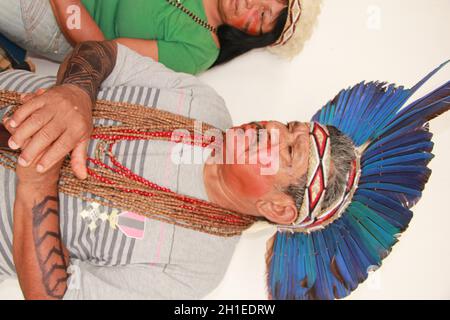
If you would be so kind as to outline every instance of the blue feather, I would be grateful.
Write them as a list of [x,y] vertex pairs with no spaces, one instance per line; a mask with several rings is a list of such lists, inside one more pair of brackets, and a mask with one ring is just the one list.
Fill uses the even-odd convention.
[[342,91],[313,117],[312,121],[334,126],[349,137],[356,146],[367,145],[361,159],[361,175],[358,187],[350,204],[339,219],[321,229],[308,234],[298,233],[277,232],[274,240],[273,253],[268,261],[268,288],[272,299],[326,299],[343,298],[356,289],[358,285],[366,279],[370,266],[379,266],[397,241],[397,235],[407,228],[412,218],[411,207],[420,199],[424,187],[431,173],[427,166],[432,157],[432,135],[428,130],[427,121],[450,109],[450,81],[431,93],[403,108],[405,103],[426,81],[446,64],[446,62],[430,73],[410,90],[390,84],[375,82],[366,83],[362,82],[351,88]]
[[375,155],[380,153],[380,151],[388,151],[395,148],[405,146],[419,142],[426,141],[430,141],[432,137],[432,134],[423,128],[416,129],[411,127],[411,130],[406,133],[401,130],[399,130],[389,135],[384,136],[377,139],[365,150],[364,155],[364,159],[368,159]]

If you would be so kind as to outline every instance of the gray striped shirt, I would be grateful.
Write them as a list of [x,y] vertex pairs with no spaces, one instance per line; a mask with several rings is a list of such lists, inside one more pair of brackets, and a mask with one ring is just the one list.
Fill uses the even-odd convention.
[[[200,299],[218,285],[226,270],[239,237],[223,238],[205,234],[153,220],[140,218],[135,215],[110,208],[99,207],[60,193],[60,211],[62,239],[71,255],[71,282],[65,298],[70,299],[120,298],[155,299]],[[117,64],[113,72],[103,84],[98,98],[139,104],[172,112],[204,121],[225,130],[233,124],[223,101],[213,90],[192,76],[172,72],[160,64],[142,57],[119,45]],[[203,182],[203,164],[180,164],[173,160],[174,143],[161,141],[118,142],[113,152],[118,160],[134,172],[151,181],[185,195],[207,200]],[[15,174],[0,165],[0,277],[15,277],[15,271],[12,258],[13,205],[15,194]],[[22,71],[14,71],[0,74],[0,89],[15,90],[21,92],[31,92],[39,88],[46,88],[54,84],[55,77],[41,77]],[[96,124],[111,125],[116,123],[110,120],[99,120]],[[95,141],[91,141],[88,154],[93,157]],[[182,149],[176,156],[181,158],[186,149]],[[5,111],[0,111],[1,118]],[[111,217],[119,215],[115,220]]]

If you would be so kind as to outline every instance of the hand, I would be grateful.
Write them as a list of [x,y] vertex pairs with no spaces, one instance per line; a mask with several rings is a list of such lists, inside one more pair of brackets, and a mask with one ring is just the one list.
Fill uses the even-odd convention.
[[[4,148],[8,149],[9,147],[8,142],[12,135],[15,131],[15,129],[10,127],[8,129],[2,124],[0,124],[0,148]],[[46,89],[39,89],[34,93],[29,93],[21,95],[21,102],[24,103],[28,102],[31,99],[36,96],[40,95],[46,91]],[[3,122],[7,122],[8,118],[3,118]]]
[[88,141],[93,129],[92,120],[92,102],[88,94],[83,90],[73,85],[66,84],[54,87],[45,92],[41,92],[23,97],[25,103],[8,119],[4,120],[5,126],[12,135],[9,141],[10,149],[23,149],[19,158],[19,166],[28,167],[40,157],[35,169],[40,173],[44,173],[71,152],[71,167],[77,177],[84,180],[87,176],[86,162]]
[[18,188],[25,188],[29,189],[30,187],[34,189],[37,188],[41,189],[48,186],[52,187],[52,188],[58,184],[61,168],[64,162],[64,160],[59,161],[51,167],[47,169],[44,173],[40,173],[36,168],[38,162],[42,159],[42,154],[36,158],[36,160],[26,167],[20,165],[16,166],[16,174],[18,181]]

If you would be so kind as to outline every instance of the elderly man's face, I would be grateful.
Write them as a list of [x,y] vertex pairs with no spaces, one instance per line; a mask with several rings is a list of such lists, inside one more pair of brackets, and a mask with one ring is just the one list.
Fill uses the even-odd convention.
[[[295,208],[292,198],[283,191],[291,184],[297,184],[307,172],[309,155],[309,123],[291,122],[286,125],[275,121],[268,122],[255,122],[232,128],[238,137],[245,133],[246,141],[244,149],[237,143],[230,141],[229,131],[225,140],[225,155],[228,159],[220,168],[222,181],[239,199],[245,199],[246,204],[242,204],[248,213],[260,216],[264,216],[275,222],[290,223],[289,221],[276,221],[271,217],[267,217],[270,211],[284,210],[285,205]],[[273,165],[273,161],[278,161],[278,168],[270,174],[264,174],[264,169]],[[262,130],[268,134],[258,137],[254,133]],[[257,163],[249,163],[249,158],[257,156]],[[228,160],[233,158],[233,164]],[[253,208],[252,213],[248,211]]]

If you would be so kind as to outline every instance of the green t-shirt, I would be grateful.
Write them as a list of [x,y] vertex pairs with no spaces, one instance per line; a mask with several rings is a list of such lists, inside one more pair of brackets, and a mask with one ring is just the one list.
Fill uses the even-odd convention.
[[[209,68],[218,57],[219,49],[214,41],[210,31],[196,23],[185,13],[169,4],[166,0],[81,0],[108,40],[121,37],[128,38],[136,38],[150,40],[157,40],[159,61],[168,67],[176,71],[196,74]],[[181,0],[184,6],[203,20],[207,22],[202,0]]]

